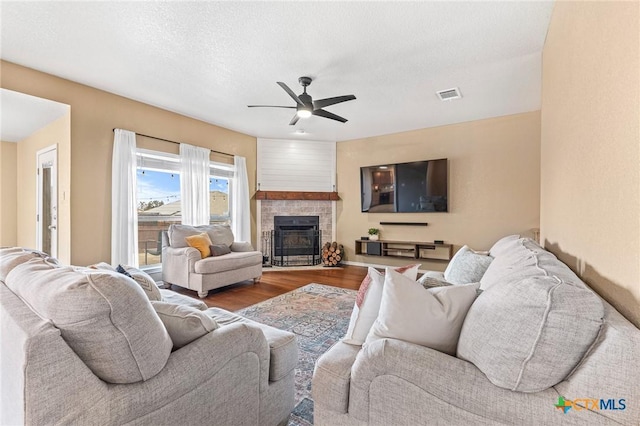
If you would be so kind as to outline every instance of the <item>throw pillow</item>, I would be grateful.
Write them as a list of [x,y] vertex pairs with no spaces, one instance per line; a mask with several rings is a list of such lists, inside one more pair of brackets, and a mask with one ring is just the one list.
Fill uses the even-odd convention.
[[465,245],[456,253],[449,263],[444,273],[444,277],[447,282],[458,285],[479,282],[482,277],[493,260],[493,257],[477,253]]
[[[145,272],[137,268],[130,266],[123,266],[119,265],[117,271],[126,275],[133,279],[145,292],[150,301],[162,301],[162,296],[158,287],[152,277]],[[123,272],[119,271],[121,267],[125,271]]]
[[426,289],[438,287],[449,286],[454,285],[442,279],[434,277],[425,274],[416,281],[420,284]]
[[118,265],[116,269],[116,273],[117,272],[126,276],[130,278],[132,278],[132,276],[126,271],[122,265]]
[[[367,275],[361,283],[355,302],[347,332],[343,339],[343,342],[354,345],[363,345],[368,333],[378,314],[379,309],[382,296],[382,289],[384,285],[384,274],[369,266]],[[419,264],[413,264],[394,269],[397,272],[402,274],[413,281],[416,280]]]
[[515,282],[508,280],[497,283],[484,291],[470,309],[461,331],[457,352],[457,356],[476,365],[494,385],[517,392],[540,392],[564,380],[576,366],[587,352],[597,337],[603,323],[604,307],[599,297],[586,287],[572,284],[555,276],[533,276]]
[[191,236],[186,237],[185,239],[188,245],[197,249],[200,253],[203,259],[211,255],[210,246],[213,245],[209,235],[205,232],[199,234]]
[[221,244],[215,244],[210,246],[211,257],[212,256],[219,256],[231,253],[231,249],[227,245]]
[[207,315],[205,312],[189,306],[156,301],[151,301],[152,305],[168,332],[173,342],[174,348],[180,348],[216,329],[219,327],[215,320]]
[[393,338],[428,347],[455,356],[459,335],[466,315],[469,308],[475,300],[479,283],[464,285],[439,287],[425,290],[420,284],[403,276],[392,270],[387,268],[379,313],[366,339],[365,344],[384,338]]

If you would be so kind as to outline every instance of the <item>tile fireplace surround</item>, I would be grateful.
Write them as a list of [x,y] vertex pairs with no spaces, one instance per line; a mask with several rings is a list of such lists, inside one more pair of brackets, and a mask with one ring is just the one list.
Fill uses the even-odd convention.
[[274,216],[319,216],[319,228],[322,233],[322,239],[321,244],[335,240],[335,201],[321,200],[257,200],[259,214],[258,227],[258,239],[265,232],[274,230]]

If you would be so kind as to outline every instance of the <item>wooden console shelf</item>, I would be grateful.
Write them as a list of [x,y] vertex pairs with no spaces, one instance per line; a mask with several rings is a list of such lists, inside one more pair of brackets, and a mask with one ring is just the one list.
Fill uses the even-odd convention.
[[374,241],[368,240],[355,240],[355,250],[356,254],[362,255],[416,259],[442,260],[447,261],[451,260],[453,252],[453,246],[450,244],[437,244],[433,242],[423,242],[405,241],[383,240]]

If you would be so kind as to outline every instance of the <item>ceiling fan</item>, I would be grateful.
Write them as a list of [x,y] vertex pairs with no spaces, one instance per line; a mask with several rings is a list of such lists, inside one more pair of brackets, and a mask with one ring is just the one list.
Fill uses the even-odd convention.
[[313,115],[338,121],[344,123],[349,120],[322,109],[325,107],[347,101],[356,99],[355,95],[348,95],[329,98],[313,101],[312,97],[306,93],[306,88],[312,83],[312,78],[303,76],[298,79],[304,90],[302,94],[296,95],[284,82],[277,82],[289,95],[296,102],[296,106],[257,105],[247,105],[251,108],[256,107],[264,107],[281,108],[296,109],[296,113],[288,125],[295,125],[300,118],[307,118]]

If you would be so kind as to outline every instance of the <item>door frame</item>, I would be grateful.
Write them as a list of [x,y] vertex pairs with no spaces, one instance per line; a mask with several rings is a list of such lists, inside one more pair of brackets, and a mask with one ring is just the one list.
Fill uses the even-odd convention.
[[36,249],[42,251],[43,247],[43,236],[41,222],[43,218],[42,191],[42,175],[40,174],[41,166],[41,156],[49,153],[53,151],[54,157],[54,163],[53,165],[54,173],[51,174],[52,184],[54,191],[52,195],[52,199],[55,203],[56,208],[55,221],[52,225],[56,226],[54,237],[51,242],[52,248],[50,255],[54,257],[58,256],[58,233],[57,228],[59,212],[58,205],[58,148],[57,143],[36,151]]

